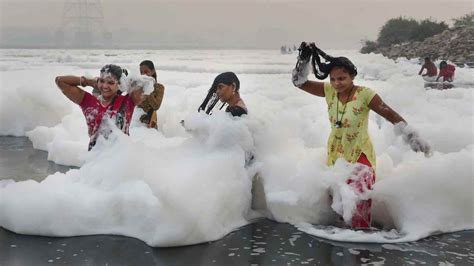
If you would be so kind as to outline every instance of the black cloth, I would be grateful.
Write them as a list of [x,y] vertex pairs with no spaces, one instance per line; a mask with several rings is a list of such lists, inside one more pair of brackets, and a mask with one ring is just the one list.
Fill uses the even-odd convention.
[[239,106],[228,106],[225,111],[230,113],[233,115],[231,116],[237,117],[235,116],[239,117],[245,114],[246,116],[247,112],[244,108],[243,108]]

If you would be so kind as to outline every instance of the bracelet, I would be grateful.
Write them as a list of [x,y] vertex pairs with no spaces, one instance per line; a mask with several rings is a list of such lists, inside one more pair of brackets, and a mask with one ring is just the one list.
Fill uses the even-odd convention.
[[82,86],[80,87],[84,86],[82,84],[83,76],[79,77],[79,86]]

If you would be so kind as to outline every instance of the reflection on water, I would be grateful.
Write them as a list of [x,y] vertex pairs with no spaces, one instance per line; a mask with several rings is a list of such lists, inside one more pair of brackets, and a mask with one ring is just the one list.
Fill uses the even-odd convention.
[[42,180],[47,176],[58,171],[63,172],[68,171],[72,167],[59,165],[47,160],[48,152],[33,149],[32,144],[28,138],[22,137],[0,136],[0,179],[13,179],[17,181],[21,181],[31,179],[38,181]]

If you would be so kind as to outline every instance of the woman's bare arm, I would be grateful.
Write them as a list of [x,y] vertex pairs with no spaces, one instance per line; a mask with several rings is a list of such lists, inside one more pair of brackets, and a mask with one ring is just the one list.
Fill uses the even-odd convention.
[[82,101],[84,97],[85,91],[78,87],[81,83],[81,77],[73,76],[58,76],[55,80],[58,87],[63,93],[63,94],[73,102],[79,105]]
[[372,99],[369,104],[369,108],[389,121],[393,124],[396,124],[400,122],[406,122],[402,117],[383,101],[380,96],[376,94]]
[[311,94],[321,97],[325,97],[324,88],[324,84],[323,82],[313,81],[306,81],[303,85],[299,87],[300,89],[305,91]]

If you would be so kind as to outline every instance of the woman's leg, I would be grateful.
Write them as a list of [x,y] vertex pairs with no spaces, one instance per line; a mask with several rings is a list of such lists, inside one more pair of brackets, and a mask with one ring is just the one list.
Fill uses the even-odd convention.
[[[346,182],[357,191],[361,193],[365,190],[371,190],[373,185],[375,182],[375,174],[372,167],[365,154],[361,154],[357,162],[365,165],[370,167],[371,171],[367,171],[363,173],[358,179],[350,179]],[[355,229],[360,228],[370,228],[371,224],[371,207],[372,203],[371,198],[367,200],[361,200],[356,206],[356,210],[352,218],[351,227]]]

